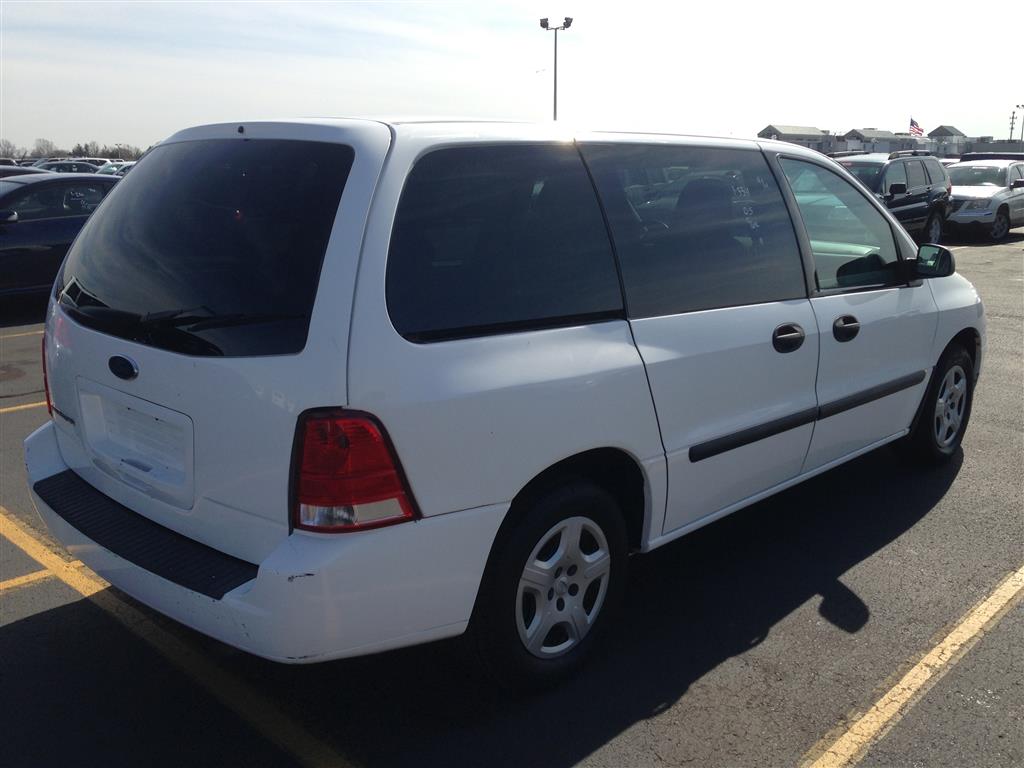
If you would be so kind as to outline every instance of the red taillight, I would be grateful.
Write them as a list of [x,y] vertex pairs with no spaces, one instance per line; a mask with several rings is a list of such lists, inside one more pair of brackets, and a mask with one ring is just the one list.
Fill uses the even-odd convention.
[[324,532],[342,532],[379,527],[414,519],[416,513],[396,457],[380,425],[367,414],[343,411],[313,411],[300,417],[296,440],[293,485],[293,526],[300,529]]
[[48,381],[46,357],[46,336],[44,332],[41,345],[42,369],[46,402],[49,414],[52,418],[53,411],[52,402]]

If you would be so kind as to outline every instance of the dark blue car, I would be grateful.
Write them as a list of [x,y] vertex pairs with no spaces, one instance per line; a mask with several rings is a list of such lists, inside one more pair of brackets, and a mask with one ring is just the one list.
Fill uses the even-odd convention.
[[89,216],[119,179],[91,174],[39,174],[8,177],[0,181],[0,296],[46,292],[51,287],[68,248]]

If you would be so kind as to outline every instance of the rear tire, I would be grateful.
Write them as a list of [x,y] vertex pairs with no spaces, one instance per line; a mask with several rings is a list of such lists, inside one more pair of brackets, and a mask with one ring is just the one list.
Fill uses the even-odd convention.
[[974,367],[972,359],[964,347],[956,343],[948,348],[936,366],[918,413],[913,430],[906,440],[905,446],[911,457],[927,464],[938,464],[949,460],[960,446],[970,418],[973,400],[974,382]]
[[923,232],[924,243],[939,244],[941,240],[943,231],[943,218],[940,212],[936,211],[931,214],[928,219]]
[[502,686],[514,690],[536,690],[552,686],[575,674],[606,630],[621,601],[626,580],[627,532],[623,516],[612,496],[602,488],[585,480],[573,480],[551,491],[531,504],[508,535],[498,540],[481,585],[470,631],[473,644],[485,670]]

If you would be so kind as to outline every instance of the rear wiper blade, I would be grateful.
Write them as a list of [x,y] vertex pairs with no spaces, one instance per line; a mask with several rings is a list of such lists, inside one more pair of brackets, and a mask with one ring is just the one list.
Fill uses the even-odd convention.
[[269,313],[238,313],[232,314],[216,315],[199,319],[187,324],[174,323],[187,331],[192,332],[215,328],[290,320],[305,320],[307,315],[297,314]]
[[[204,304],[196,307],[175,309],[156,312],[150,312],[140,316],[138,321],[143,325],[185,325],[200,320],[215,316],[214,312]],[[192,314],[200,310],[206,315],[198,315]]]

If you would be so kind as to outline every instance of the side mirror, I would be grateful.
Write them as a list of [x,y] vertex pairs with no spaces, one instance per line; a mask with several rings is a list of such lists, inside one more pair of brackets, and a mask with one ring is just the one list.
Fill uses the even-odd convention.
[[895,182],[889,185],[888,195],[893,196],[907,193],[907,184],[905,183]]
[[1024,179],[1015,179],[1011,184],[1011,189],[1017,189],[1024,188]]
[[914,276],[918,278],[934,278],[950,276],[955,272],[955,260],[952,252],[942,246],[931,244],[924,244],[919,247],[916,261],[914,265]]
[[12,224],[17,222],[19,217],[17,212],[12,210],[0,210],[0,224]]

